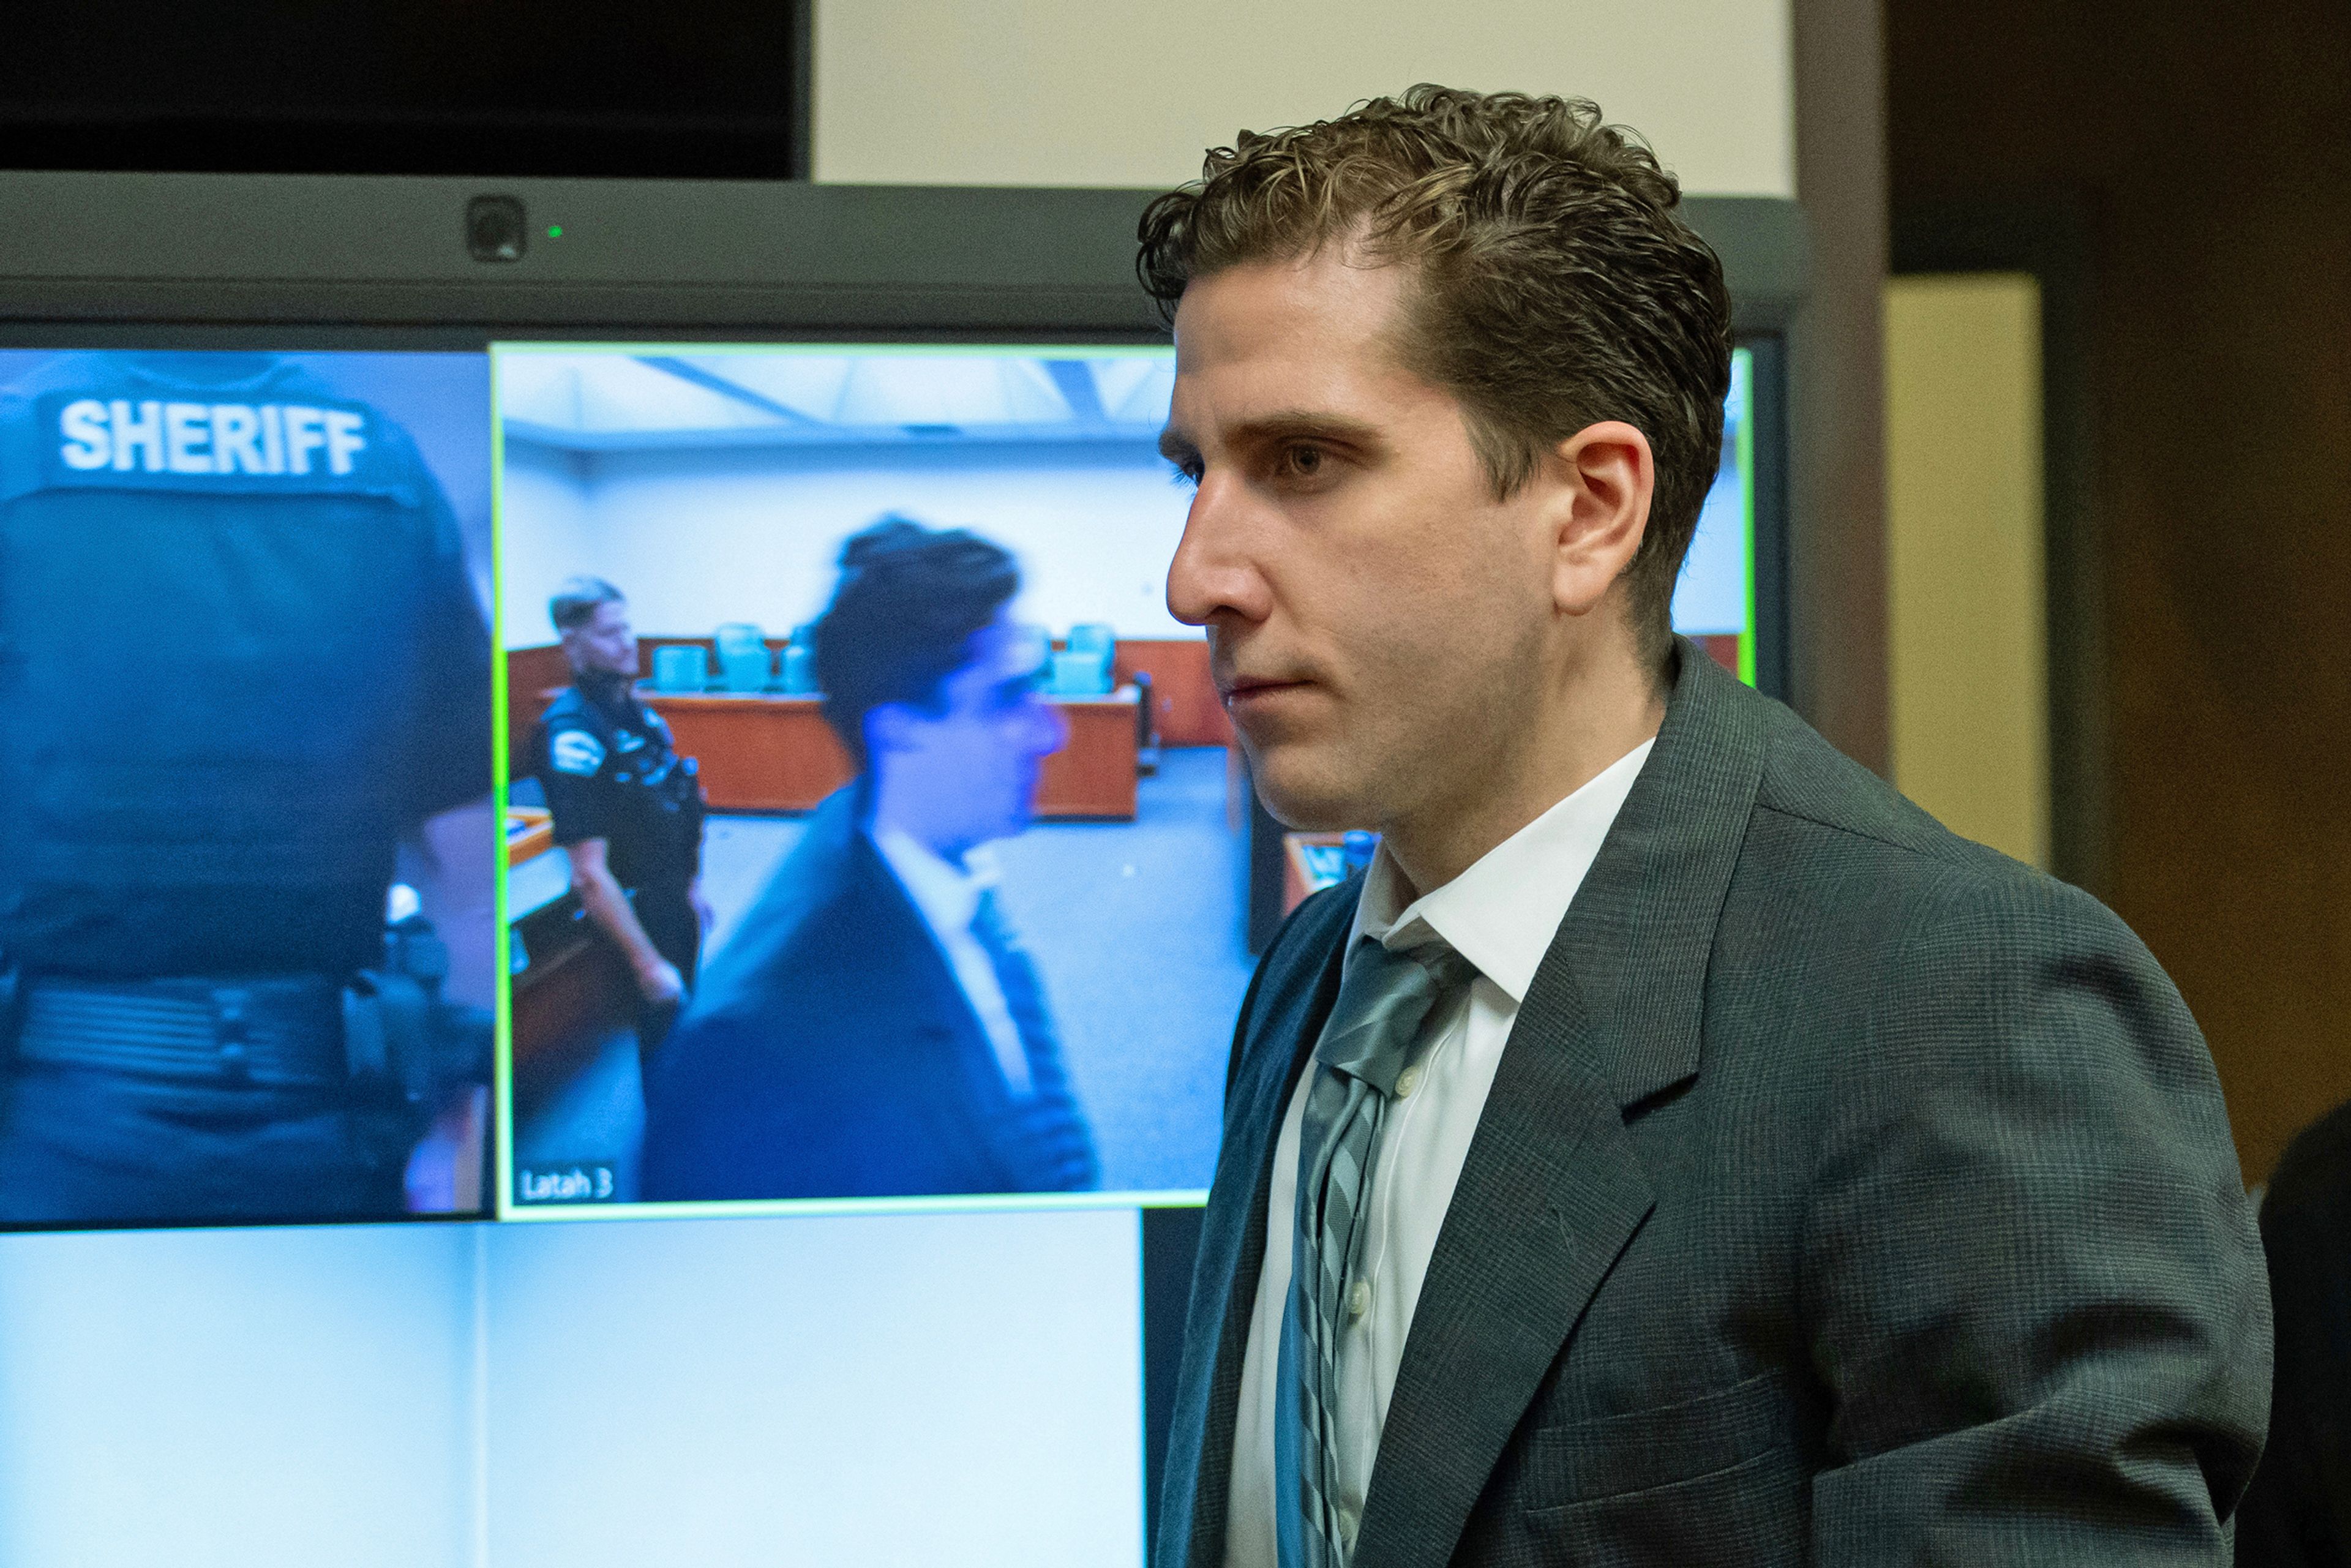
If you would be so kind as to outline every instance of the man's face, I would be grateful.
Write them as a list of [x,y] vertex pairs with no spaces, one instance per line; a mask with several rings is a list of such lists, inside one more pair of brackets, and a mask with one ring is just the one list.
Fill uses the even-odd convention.
[[624,601],[608,601],[598,605],[592,616],[562,633],[562,646],[575,672],[622,675],[633,678],[638,674],[639,659],[638,649]]
[[1039,694],[1037,678],[1045,651],[1044,639],[1001,617],[973,636],[967,663],[945,678],[932,710],[911,705],[889,704],[868,714],[866,734],[882,807],[891,821],[952,861],[977,845],[1019,833],[1031,820],[1040,762],[1065,744],[1068,731],[1057,707]]
[[1455,398],[1401,366],[1392,344],[1408,279],[1401,267],[1349,266],[1329,246],[1311,261],[1237,267],[1191,282],[1176,313],[1177,375],[1164,449],[1198,485],[1166,589],[1172,613],[1207,629],[1214,674],[1270,810],[1292,828],[1386,827],[1472,793],[1507,751],[1540,674],[1554,608],[1550,580],[1556,536],[1531,490],[1498,502]]

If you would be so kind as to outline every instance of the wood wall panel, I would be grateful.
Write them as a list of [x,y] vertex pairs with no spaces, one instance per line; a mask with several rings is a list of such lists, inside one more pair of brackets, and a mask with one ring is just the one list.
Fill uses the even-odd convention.
[[553,695],[569,683],[569,668],[559,645],[552,644],[510,650],[507,654],[507,722],[510,777],[519,776],[528,766],[528,747],[538,719]]
[[1037,789],[1037,813],[1040,818],[1132,820],[1135,814],[1137,788],[1137,711],[1133,700],[1063,700],[1058,704],[1070,733],[1064,747],[1043,759]]
[[511,1070],[515,1113],[525,1118],[591,1064],[603,1042],[633,1022],[637,989],[620,949],[578,917],[577,898],[569,894],[524,924],[532,951],[529,967],[513,978]]
[[[853,768],[813,698],[783,695],[650,695],[647,702],[668,722],[680,754],[696,758],[708,802],[714,810],[769,813],[806,812],[853,777]],[[1132,819],[1136,809],[1136,711],[1132,699],[1058,699],[1071,736],[1061,750],[1046,758],[1040,773],[1036,810],[1044,819]]]
[[[559,643],[508,650],[507,654],[507,716],[510,768],[519,772],[538,717],[556,693],[570,683],[569,668]],[[649,636],[638,638],[640,670],[649,675],[657,649],[672,645],[689,645],[702,648],[715,664],[715,640],[709,636],[691,637]],[[766,639],[771,653],[785,646],[788,639]]]
[[852,764],[822,716],[818,700],[808,696],[651,695],[646,700],[667,722],[680,754],[696,758],[706,798],[714,810],[775,813],[807,811],[853,777]]
[[[852,776],[853,768],[812,697],[647,695],[647,699],[670,725],[680,754],[697,758],[711,806],[723,811],[795,812],[807,810]],[[1072,737],[1062,751],[1047,759],[1040,773],[1038,809],[1040,817],[1132,819],[1135,811],[1136,715],[1131,700],[1058,699]],[[1156,723],[1163,746],[1227,745],[1232,735],[1210,679],[1205,641],[1122,641],[1113,664],[1122,685],[1138,671],[1152,674]],[[559,647],[552,644],[507,652],[509,766],[517,772],[527,765],[528,740],[547,703],[570,678]],[[640,639],[641,667],[649,669],[656,648],[674,644],[713,646],[709,638],[649,637]],[[768,639],[770,649],[780,649],[784,640]]]
[[[1231,743],[1233,732],[1210,677],[1207,647],[1204,639],[1127,639],[1119,641],[1114,658],[1115,680],[1123,685],[1138,672],[1150,674],[1154,686],[1155,724],[1163,746],[1224,746]],[[569,671],[559,645],[513,649],[507,653],[509,732],[516,746],[525,745],[549,693],[569,683]],[[650,673],[655,649],[668,645],[697,645],[708,651],[715,646],[710,637],[650,637],[640,638],[640,668]],[[781,650],[787,640],[768,638],[770,650]]]
[[1162,745],[1173,747],[1223,746],[1232,743],[1233,732],[1210,675],[1208,647],[1205,639],[1157,640],[1123,639],[1117,644],[1114,663],[1115,679],[1123,685],[1141,672],[1152,676],[1155,711],[1154,721]]
[[2187,0],[2085,5],[2072,0],[1889,0],[1886,9],[1889,162],[1896,217],[1959,207],[2035,213],[2059,192],[2080,202],[2089,256],[2075,374],[2083,386],[2086,528],[2103,572],[2104,673],[2095,694],[2109,724],[2108,898],[2176,980],[2210,1041],[2248,1180],[2265,1179],[2290,1136],[2351,1095],[2351,815],[2341,803],[2351,764],[2351,64],[2341,0],[2287,0],[2217,15]]
[[[1884,486],[1882,296],[1889,254],[1883,0],[1793,0],[1791,10],[1796,187],[1811,234],[1809,291],[1788,336],[1789,423],[1788,671],[1792,706],[1841,751],[1883,776],[1889,772]],[[1955,140],[1966,134],[1964,119],[1950,128]]]

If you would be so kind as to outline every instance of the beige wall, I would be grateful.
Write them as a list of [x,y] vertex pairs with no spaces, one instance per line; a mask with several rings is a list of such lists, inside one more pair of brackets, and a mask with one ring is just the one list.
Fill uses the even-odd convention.
[[1153,186],[1173,184],[1197,174],[1203,148],[1229,141],[1238,128],[1262,129],[1329,116],[1357,99],[1426,79],[1469,87],[1573,93],[1596,99],[1607,116],[1644,131],[1691,193],[1788,196],[1794,193],[1789,0],[1657,0],[1635,9],[1588,0],[1480,0],[1457,6],[1410,0],[1198,0],[1174,5],[1123,0],[893,0],[883,5],[820,0],[815,9],[813,172],[822,182]]
[[2029,275],[1895,277],[1886,287],[1888,613],[1892,773],[1898,788],[1957,831],[2033,864],[2047,865],[2050,816],[2039,290]]

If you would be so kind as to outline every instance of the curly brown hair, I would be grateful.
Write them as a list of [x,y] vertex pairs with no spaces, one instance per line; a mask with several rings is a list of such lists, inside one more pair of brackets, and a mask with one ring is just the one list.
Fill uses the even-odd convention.
[[1140,223],[1137,275],[1169,321],[1189,280],[1241,265],[1298,259],[1334,242],[1377,264],[1409,263],[1417,275],[1400,343],[1405,364],[1458,398],[1496,497],[1508,497],[1532,476],[1541,455],[1593,422],[1620,419],[1644,433],[1655,453],[1656,478],[1646,535],[1625,574],[1643,657],[1662,665],[1671,641],[1671,593],[1719,462],[1731,346],[1729,298],[1719,256],[1678,215],[1679,186],[1635,131],[1604,123],[1597,105],[1581,99],[1467,91],[1423,83],[1397,98],[1373,99],[1335,119],[1262,134],[1245,131],[1207,155],[1201,178],[1152,202]]

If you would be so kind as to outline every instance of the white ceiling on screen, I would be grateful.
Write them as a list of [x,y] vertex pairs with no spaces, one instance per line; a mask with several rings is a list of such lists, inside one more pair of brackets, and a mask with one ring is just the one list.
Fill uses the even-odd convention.
[[498,397],[508,438],[580,451],[750,445],[852,445],[921,443],[1154,440],[1165,417],[1173,385],[1172,354],[1102,354],[1073,348],[1066,355],[779,352],[752,353],[510,352],[498,356]]

